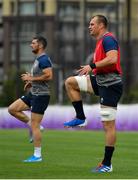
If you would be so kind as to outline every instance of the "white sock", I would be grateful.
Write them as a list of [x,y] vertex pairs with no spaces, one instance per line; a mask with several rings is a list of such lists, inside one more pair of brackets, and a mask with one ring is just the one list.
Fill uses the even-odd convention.
[[34,147],[34,156],[37,157],[41,157],[41,147]]

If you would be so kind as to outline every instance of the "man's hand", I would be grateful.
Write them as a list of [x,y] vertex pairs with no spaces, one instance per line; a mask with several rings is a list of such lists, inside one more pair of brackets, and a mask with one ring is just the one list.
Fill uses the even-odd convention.
[[29,90],[32,86],[31,82],[30,81],[26,81],[26,82],[24,86],[24,91],[25,91]]
[[92,69],[91,69],[90,65],[84,65],[86,66],[81,66],[81,67],[78,71],[77,69],[77,73],[79,73],[79,75],[88,75],[89,73],[89,71],[90,73]]
[[32,81],[32,77],[30,73],[26,72],[26,73],[21,75],[21,79],[24,81]]

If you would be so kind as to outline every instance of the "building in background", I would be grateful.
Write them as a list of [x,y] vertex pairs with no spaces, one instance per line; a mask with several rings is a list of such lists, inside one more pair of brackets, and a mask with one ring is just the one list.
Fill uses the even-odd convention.
[[14,67],[14,66],[19,69],[22,68],[29,69],[30,62],[31,64],[32,62],[32,54],[28,46],[32,39],[36,34],[40,34],[46,36],[48,40],[48,46],[49,52],[52,56],[54,44],[54,37],[55,27],[54,29],[55,23],[56,1],[54,0],[48,1],[50,0],[7,0],[3,2],[3,6],[4,36],[4,65],[5,75],[7,75],[9,68]]
[[[121,44],[122,52],[122,60],[123,70],[127,73],[127,77],[124,79],[130,86],[133,84],[138,83],[138,76],[133,77],[137,71],[137,62],[138,53],[137,49],[138,43],[138,35],[137,31],[138,25],[138,11],[137,13],[138,4],[138,0],[2,0],[0,2],[0,15],[3,15],[0,19],[0,34],[4,34],[0,36],[0,53],[1,57],[0,64],[0,82],[3,80],[8,78],[9,71],[14,68],[18,75],[19,70],[24,69],[27,71],[31,65],[33,56],[28,46],[33,36],[40,34],[46,36],[48,40],[48,54],[53,58],[55,78],[53,86],[53,96],[58,97],[58,102],[61,103],[65,100],[64,91],[64,79],[75,72],[73,71],[80,66],[78,65],[84,64],[88,61],[95,47],[95,42],[89,35],[88,28],[88,24],[91,17],[96,14],[102,14],[108,17],[110,24],[109,30],[113,32],[118,38]],[[134,69],[132,73],[132,68]]]
[[12,70],[16,71],[17,76],[16,81],[16,92],[17,96],[20,96],[19,87],[20,75],[20,71],[22,70],[27,71],[29,70],[32,63],[33,58],[34,58],[30,48],[29,46],[31,42],[32,38],[38,34],[40,34],[47,37],[48,41],[48,52],[51,57],[52,55],[52,60],[53,59],[55,42],[54,43],[55,26],[56,0],[4,0],[3,3],[3,17],[4,45],[3,61],[4,73],[4,80],[8,79],[10,71]]

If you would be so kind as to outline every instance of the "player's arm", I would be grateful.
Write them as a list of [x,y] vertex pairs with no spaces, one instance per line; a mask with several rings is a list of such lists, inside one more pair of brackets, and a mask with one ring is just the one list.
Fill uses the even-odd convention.
[[21,78],[22,78],[23,81],[32,81],[30,82],[35,81],[48,81],[52,79],[53,78],[52,65],[51,61],[49,57],[45,57],[40,59],[39,60],[39,67],[42,71],[42,75],[38,76],[32,76],[32,75],[28,73],[29,74],[25,73],[27,74],[22,74]]
[[24,91],[25,91],[29,90],[32,86],[32,83],[30,81],[26,81],[24,87]]
[[[104,38],[103,41],[103,47],[106,54],[106,57],[100,61],[96,62],[95,64],[96,68],[100,68],[116,64],[117,63],[118,55],[118,50],[119,46],[118,48],[118,43],[113,37],[109,36],[108,36]],[[92,64],[89,65],[92,66]]]
[[43,74],[41,76],[31,77],[31,81],[47,81],[52,80],[53,76],[52,68],[51,67],[43,69],[42,73],[43,71]]
[[106,53],[106,58],[105,58],[100,61],[95,63],[96,68],[99,68],[108,66],[113,65],[117,63],[118,53],[118,51],[116,50],[111,50]]
[[51,67],[47,68],[46,68],[42,70],[43,74],[40,76],[31,76],[31,74],[25,73],[27,74],[22,74],[21,77],[22,80],[25,81],[32,81],[30,82],[35,81],[48,81],[52,79],[53,78],[53,74],[52,69]]
[[92,61],[89,65],[81,66],[81,69],[78,70],[78,73],[81,75],[85,74],[86,75],[90,72],[91,72],[92,69],[106,67],[106,66],[110,66],[117,63],[118,55],[118,44],[116,40],[114,38],[110,37],[106,37],[103,42],[103,46],[106,54],[106,57],[100,61],[99,61],[95,63],[92,63]]

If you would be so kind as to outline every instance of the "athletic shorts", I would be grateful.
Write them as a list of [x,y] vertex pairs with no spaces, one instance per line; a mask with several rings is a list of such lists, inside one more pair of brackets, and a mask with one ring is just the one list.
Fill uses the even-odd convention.
[[31,95],[33,94],[29,92],[27,95],[21,97],[21,100],[27,105],[31,108],[31,112],[39,114],[44,114],[44,113],[47,108],[49,103],[50,97],[49,95]]
[[123,91],[123,86],[122,82],[117,83],[109,86],[99,86],[96,81],[96,77],[94,76],[90,76],[91,83],[95,94],[96,95],[100,97],[100,104],[102,105],[114,107],[117,107],[117,105],[122,95]]

